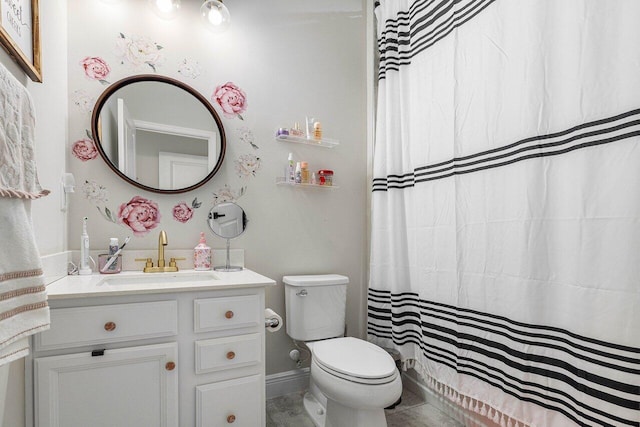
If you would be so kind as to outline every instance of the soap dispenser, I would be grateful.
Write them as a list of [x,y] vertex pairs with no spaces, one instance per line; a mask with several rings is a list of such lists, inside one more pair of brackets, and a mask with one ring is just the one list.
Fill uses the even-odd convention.
[[200,232],[200,240],[198,244],[194,249],[194,270],[211,270],[211,249],[206,243],[204,232]]

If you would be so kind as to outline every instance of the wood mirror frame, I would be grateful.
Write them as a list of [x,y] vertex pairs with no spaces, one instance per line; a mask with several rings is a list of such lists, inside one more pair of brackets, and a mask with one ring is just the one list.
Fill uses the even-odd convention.
[[[226,137],[223,125],[217,113],[207,99],[194,89],[181,81],[165,76],[150,74],[144,74],[124,78],[112,84],[100,95],[93,109],[91,121],[91,132],[97,149],[103,159],[107,164],[120,178],[137,187],[151,192],[165,194],[175,194],[184,193],[195,189],[205,184],[218,172],[224,159],[226,148]],[[114,93],[123,88],[139,82],[156,82],[170,85],[183,90],[204,106],[214,121],[220,138],[219,145],[219,153],[214,166],[204,178],[197,182],[182,188],[172,189],[157,188],[141,183],[122,172],[105,151],[101,139],[101,127],[100,120],[102,109]],[[157,100],[164,102],[168,100]]]

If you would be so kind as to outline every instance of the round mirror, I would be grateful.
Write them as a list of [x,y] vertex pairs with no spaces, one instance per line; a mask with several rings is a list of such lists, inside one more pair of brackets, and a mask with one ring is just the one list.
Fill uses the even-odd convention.
[[156,75],[138,75],[123,79],[111,85],[98,99],[92,115],[92,134],[100,154],[112,170],[126,181],[140,188],[157,193],[181,193],[198,188],[214,176],[221,166],[225,154],[226,139],[221,120],[212,106],[201,94],[189,86],[172,78]]
[[240,271],[243,267],[231,266],[230,261],[230,239],[237,237],[245,231],[248,221],[245,212],[241,207],[234,203],[226,202],[214,206],[210,211],[208,215],[208,225],[212,232],[218,236],[227,239],[226,250],[226,263],[224,267],[214,267],[214,270],[221,271]]
[[210,211],[208,215],[208,225],[212,232],[218,236],[227,239],[231,239],[239,236],[244,232],[248,221],[244,210],[237,204],[230,202],[226,202],[215,205]]

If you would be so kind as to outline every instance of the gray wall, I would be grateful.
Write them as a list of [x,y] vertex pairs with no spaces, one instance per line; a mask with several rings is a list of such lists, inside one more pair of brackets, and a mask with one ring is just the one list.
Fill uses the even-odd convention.
[[[105,87],[100,82],[86,78],[78,62],[87,56],[100,56],[111,66],[111,73],[106,80],[113,82],[130,75],[155,72],[149,65],[133,66],[129,60],[117,55],[116,43],[120,35],[145,37],[163,48],[158,51],[164,58],[154,65],[157,73],[183,80],[209,99],[217,85],[233,82],[244,90],[247,96],[247,108],[241,117],[225,117],[217,104],[213,105],[221,116],[227,136],[227,152],[222,169],[209,183],[191,193],[172,196],[146,192],[119,180],[99,157],[86,163],[71,157],[70,166],[79,182],[94,181],[108,190],[108,201],[97,204],[78,196],[72,203],[69,226],[69,248],[78,250],[82,216],[88,216],[92,249],[106,248],[110,236],[123,238],[133,233],[120,224],[107,221],[96,208],[108,208],[112,212],[136,195],[157,202],[162,217],[160,225],[144,236],[134,237],[128,247],[132,249],[156,248],[159,229],[167,230],[170,249],[194,248],[200,231],[205,231],[210,245],[222,249],[225,243],[206,228],[206,214],[214,203],[214,196],[227,186],[238,194],[244,189],[238,202],[246,211],[250,221],[246,233],[232,241],[232,248],[244,248],[247,267],[276,280],[279,285],[268,291],[266,304],[285,316],[282,276],[290,274],[340,273],[350,277],[347,320],[349,333],[363,337],[365,316],[367,205],[366,1],[362,0],[323,1],[301,0],[295,1],[229,0],[224,2],[232,14],[232,30],[217,37],[201,27],[198,15],[199,2],[183,1],[180,15],[173,21],[162,21],[148,9],[148,2],[140,0],[108,4],[99,0],[73,1],[68,16],[69,147],[90,128],[90,112],[82,108],[82,97],[96,99]],[[275,186],[275,178],[282,175],[289,151],[298,160],[307,160],[312,170],[334,169],[336,190],[304,189]],[[295,122],[303,123],[306,115],[312,115],[322,122],[325,136],[340,140],[340,146],[331,149],[277,142],[273,137],[278,127],[292,127]],[[293,346],[284,329],[267,337],[267,374],[282,372],[296,368],[287,355]],[[172,219],[172,207],[183,200],[189,205],[196,196],[202,204],[188,223],[181,223]],[[256,156],[262,164],[254,175],[244,176],[237,174],[236,163],[243,156]],[[179,72],[180,65],[185,59],[200,66],[201,74],[194,79]],[[246,142],[246,133],[252,134],[256,149]]]

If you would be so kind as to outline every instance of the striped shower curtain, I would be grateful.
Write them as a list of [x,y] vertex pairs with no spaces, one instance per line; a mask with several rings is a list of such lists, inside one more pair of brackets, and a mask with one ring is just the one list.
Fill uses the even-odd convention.
[[375,8],[380,59],[372,205],[371,258],[368,303],[368,339],[400,351],[405,366],[414,366],[429,386],[463,406],[506,426],[640,426],[640,1],[631,0],[377,0]]

